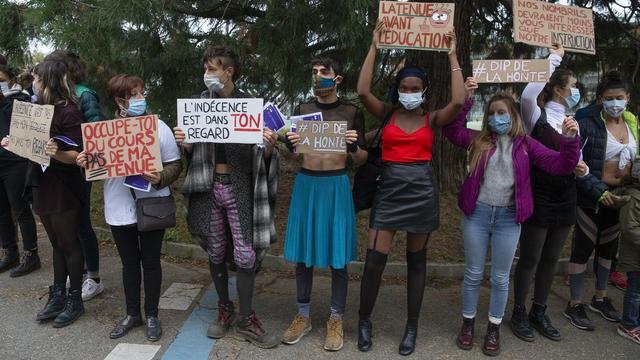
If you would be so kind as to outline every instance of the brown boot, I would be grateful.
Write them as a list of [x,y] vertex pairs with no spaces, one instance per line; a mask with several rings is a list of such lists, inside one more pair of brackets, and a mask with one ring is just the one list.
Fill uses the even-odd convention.
[[249,316],[240,318],[235,325],[235,337],[238,339],[248,341],[258,347],[266,349],[273,348],[277,346],[279,342],[278,338],[264,330],[262,324],[253,311]]
[[500,351],[500,335],[499,333],[500,325],[489,322],[488,324],[487,331],[485,337],[483,348],[482,350],[485,355],[491,356],[495,356],[499,355]]
[[474,318],[467,318],[463,317],[463,323],[457,338],[456,343],[459,348],[465,350],[471,350],[473,346],[474,328]]
[[214,339],[219,339],[225,336],[228,331],[234,324],[236,320],[236,314],[235,314],[233,302],[229,302],[225,304],[218,302],[218,316],[217,320],[210,325],[207,332],[207,336]]

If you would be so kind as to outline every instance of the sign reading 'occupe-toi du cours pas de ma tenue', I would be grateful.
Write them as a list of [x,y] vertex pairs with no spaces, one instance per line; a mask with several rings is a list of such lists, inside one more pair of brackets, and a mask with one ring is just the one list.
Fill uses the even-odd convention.
[[185,132],[185,143],[209,142],[214,143],[229,143],[262,144],[263,140],[263,99],[247,98],[217,98],[213,99],[177,99],[177,126]]

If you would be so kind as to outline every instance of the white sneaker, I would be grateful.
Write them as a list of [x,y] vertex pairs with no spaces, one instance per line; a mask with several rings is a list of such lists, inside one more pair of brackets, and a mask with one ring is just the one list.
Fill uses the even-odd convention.
[[86,301],[90,300],[104,291],[104,287],[102,282],[98,283],[91,278],[87,278],[82,285],[82,301]]

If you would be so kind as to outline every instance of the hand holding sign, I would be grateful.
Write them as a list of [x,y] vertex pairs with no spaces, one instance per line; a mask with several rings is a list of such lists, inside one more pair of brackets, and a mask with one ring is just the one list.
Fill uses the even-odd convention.
[[59,149],[58,146],[57,142],[52,138],[46,143],[45,148],[45,154],[54,159]]
[[372,40],[372,44],[377,48],[378,48],[380,42],[380,38],[387,32],[387,29],[385,23],[379,20],[377,20],[377,22],[373,32]]
[[456,55],[457,49],[456,50],[457,44],[455,30],[456,29],[452,29],[452,30],[446,33],[445,35],[445,39],[449,41],[449,50],[448,55]]

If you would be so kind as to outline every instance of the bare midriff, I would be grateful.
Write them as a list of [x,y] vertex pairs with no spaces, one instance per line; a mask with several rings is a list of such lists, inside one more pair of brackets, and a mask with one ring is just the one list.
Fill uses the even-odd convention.
[[631,163],[627,164],[627,166],[622,170],[618,169],[619,160],[609,160],[604,162],[602,180],[605,184],[611,187],[617,187],[622,185],[624,178],[631,176]]
[[308,153],[304,154],[302,167],[309,170],[320,171],[327,171],[344,169],[346,165],[347,154],[312,154]]

